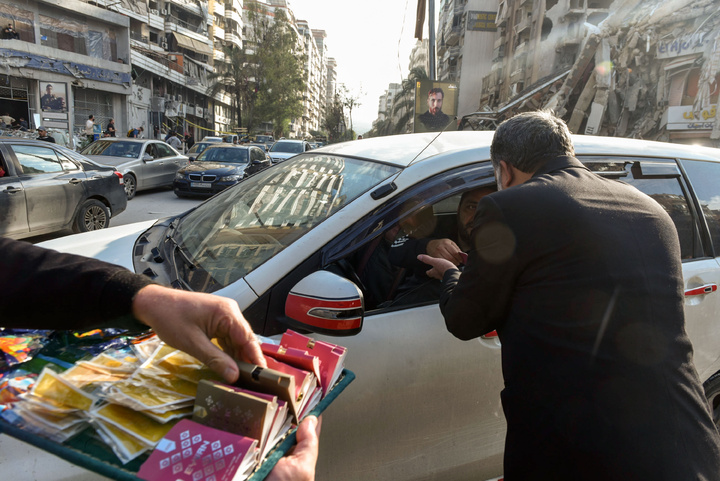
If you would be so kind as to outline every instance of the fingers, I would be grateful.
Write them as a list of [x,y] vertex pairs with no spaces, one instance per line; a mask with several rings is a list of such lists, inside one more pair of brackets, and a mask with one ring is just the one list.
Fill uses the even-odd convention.
[[463,264],[462,251],[454,241],[445,238],[443,239],[436,239],[429,242],[427,248],[427,254],[433,257],[445,259],[456,265]]

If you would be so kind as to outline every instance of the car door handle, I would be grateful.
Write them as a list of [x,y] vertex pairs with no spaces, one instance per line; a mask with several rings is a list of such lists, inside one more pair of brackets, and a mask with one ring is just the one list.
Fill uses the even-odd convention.
[[78,184],[82,182],[82,180],[81,179],[73,178],[69,180],[70,185],[71,184]]
[[694,296],[708,294],[717,290],[717,284],[708,284],[691,289],[685,290],[685,296]]
[[6,192],[12,194],[19,192],[20,192],[24,189],[15,187],[9,186],[11,187],[7,187]]

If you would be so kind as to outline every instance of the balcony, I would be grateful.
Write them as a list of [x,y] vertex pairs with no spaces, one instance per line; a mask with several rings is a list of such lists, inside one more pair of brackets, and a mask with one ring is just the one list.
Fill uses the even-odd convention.
[[518,44],[515,48],[513,56],[513,58],[518,58],[523,55],[527,55],[528,51],[528,41],[522,41],[522,42]]
[[453,46],[459,44],[461,29],[458,25],[454,27],[446,28],[445,31],[445,43],[449,46]]
[[506,40],[504,36],[502,36],[495,40],[494,45],[494,49],[498,50],[497,49],[504,46],[506,42]]
[[515,33],[519,35],[521,33],[525,31],[530,29],[532,22],[532,21],[531,17],[526,17],[516,24],[515,29]]
[[242,45],[242,40],[237,34],[237,33],[230,31],[226,31],[225,34],[225,38],[224,36],[225,41],[235,45],[240,46]]
[[505,56],[505,45],[502,45],[494,49],[493,53],[492,62],[494,63],[502,61],[502,60]]

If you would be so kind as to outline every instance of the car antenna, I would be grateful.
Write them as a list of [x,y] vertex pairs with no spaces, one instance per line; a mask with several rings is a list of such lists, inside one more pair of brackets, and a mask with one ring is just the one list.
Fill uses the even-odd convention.
[[[371,193],[371,196],[375,201],[388,195],[397,189],[397,186],[394,181],[402,172],[405,169],[403,169],[396,173],[392,181],[379,187]],[[453,121],[448,123],[443,129],[439,131],[435,137],[422,149],[418,153],[408,164],[405,168],[406,168],[413,164],[419,157],[441,134],[447,130],[447,128],[457,121],[457,116],[453,116]]]

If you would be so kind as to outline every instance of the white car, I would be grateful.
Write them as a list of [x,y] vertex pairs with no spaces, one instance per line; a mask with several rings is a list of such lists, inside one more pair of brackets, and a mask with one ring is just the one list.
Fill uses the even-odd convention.
[[[149,275],[161,283],[235,298],[257,333],[273,337],[289,327],[314,332],[313,336],[348,346],[346,365],[358,377],[324,414],[317,480],[366,480],[489,479],[501,476],[505,425],[499,394],[503,386],[498,343],[493,337],[463,343],[447,332],[435,296],[399,296],[394,270],[386,271],[381,249],[393,240],[399,224],[422,217],[430,221],[436,233],[455,224],[456,207],[462,192],[495,183],[488,155],[492,132],[450,132],[393,136],[332,145],[297,156],[246,179],[181,216],[61,238],[41,244],[46,247],[97,257]],[[601,175],[623,180],[652,196],[669,211],[678,228],[682,251],[686,296],[687,331],[693,343],[695,363],[717,420],[720,412],[720,324],[719,313],[720,191],[720,150],[623,139],[578,136],[574,138],[578,158]],[[334,284],[362,293],[362,307],[349,311],[327,286],[328,275]]]
[[293,140],[281,139],[274,143],[268,151],[273,163],[281,162],[301,153],[311,150],[312,148],[308,142],[303,140]]

